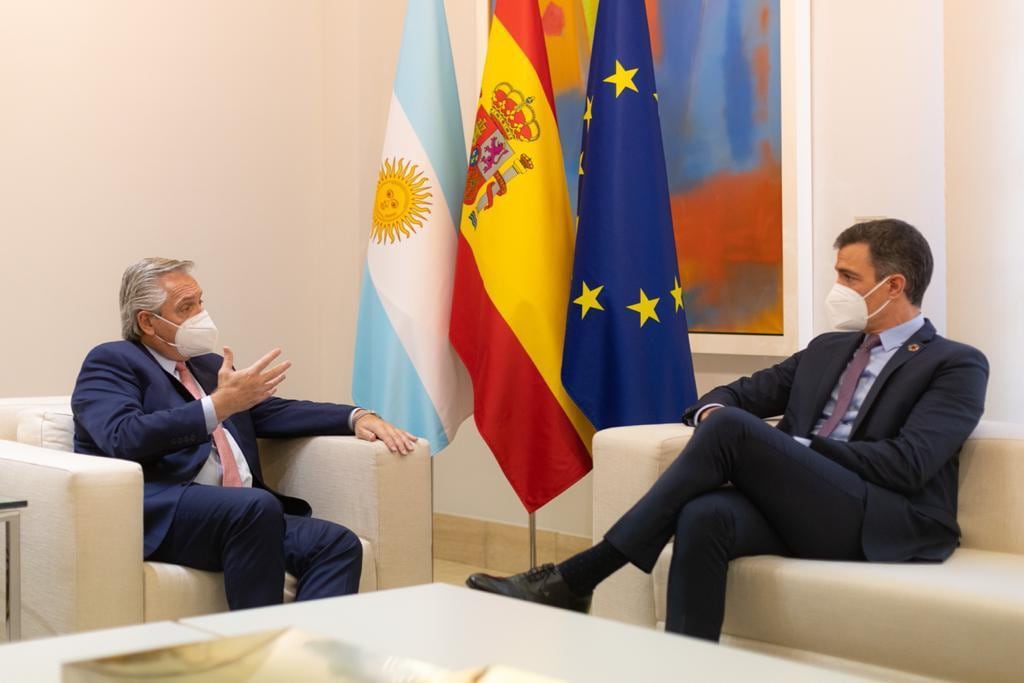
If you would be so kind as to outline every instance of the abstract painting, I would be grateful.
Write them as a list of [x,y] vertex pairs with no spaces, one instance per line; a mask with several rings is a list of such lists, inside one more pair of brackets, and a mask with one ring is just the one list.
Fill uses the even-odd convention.
[[690,333],[782,335],[784,331],[781,95],[780,90],[780,0],[646,0],[652,43],[680,273],[685,290]]

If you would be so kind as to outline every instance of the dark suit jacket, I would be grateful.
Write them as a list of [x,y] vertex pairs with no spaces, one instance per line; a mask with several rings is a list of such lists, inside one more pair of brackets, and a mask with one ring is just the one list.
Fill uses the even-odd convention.
[[988,373],[988,361],[978,349],[940,337],[929,321],[907,341],[885,365],[861,407],[848,442],[810,436],[836,383],[863,337],[862,333],[826,333],[812,340],[806,349],[774,366],[710,391],[682,416],[688,424],[702,405],[716,403],[739,407],[761,418],[782,415],[778,428],[791,435],[811,438],[811,449],[857,474],[868,485],[862,546],[868,560],[946,559],[956,547],[960,531],[956,520],[959,451],[983,413]]
[[[185,387],[164,370],[140,342],[118,341],[99,345],[86,356],[72,395],[75,452],[133,460],[141,464],[144,477],[144,552],[147,557],[156,550],[169,528],[180,496],[210,456],[212,442],[206,428],[201,402],[194,399]],[[258,454],[257,438],[352,434],[347,424],[352,406],[270,398],[249,410],[234,415],[222,423],[240,446],[253,476],[253,486],[269,490],[263,482]],[[188,360],[190,371],[208,395],[216,388],[222,357],[213,353]],[[312,513],[307,502],[272,492],[281,500],[286,513],[307,516]]]

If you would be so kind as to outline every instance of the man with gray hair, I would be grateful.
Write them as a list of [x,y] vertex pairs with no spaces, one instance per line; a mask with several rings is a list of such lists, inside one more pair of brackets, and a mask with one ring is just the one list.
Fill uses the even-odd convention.
[[410,453],[416,439],[368,410],[344,405],[289,400],[273,397],[291,363],[274,364],[282,352],[276,348],[245,369],[235,370],[232,349],[223,346],[223,356],[217,355],[218,330],[204,307],[200,286],[191,275],[192,262],[150,257],[130,266],[124,273],[120,293],[122,340],[99,345],[86,356],[72,396],[76,452],[138,461],[144,474],[144,558],[223,573],[228,604],[232,610],[281,603],[285,571],[298,578],[296,601],[349,594],[358,591],[362,551],[358,537],[345,527],[312,517],[309,503],[271,491],[261,478],[257,438],[354,434],[363,440],[382,440],[392,452]]

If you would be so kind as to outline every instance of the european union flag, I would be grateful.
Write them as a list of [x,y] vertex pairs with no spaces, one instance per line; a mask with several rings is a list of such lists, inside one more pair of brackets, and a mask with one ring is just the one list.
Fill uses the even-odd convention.
[[579,170],[578,222],[573,275],[565,339],[562,376],[567,391],[597,429],[624,425],[678,421],[684,409],[697,400],[681,282],[679,278],[649,33],[644,0],[600,0],[590,67]]

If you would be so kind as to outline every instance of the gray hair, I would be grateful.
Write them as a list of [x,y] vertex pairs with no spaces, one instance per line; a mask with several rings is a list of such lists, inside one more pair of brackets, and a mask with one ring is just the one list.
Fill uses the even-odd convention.
[[192,261],[153,257],[143,259],[128,267],[123,274],[120,292],[120,310],[122,333],[123,338],[130,341],[135,341],[141,338],[142,333],[138,323],[137,314],[142,311],[157,312],[166,301],[167,293],[160,281],[163,276],[172,272],[180,272],[189,273],[194,265]]

